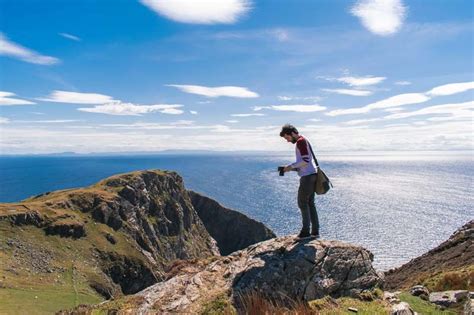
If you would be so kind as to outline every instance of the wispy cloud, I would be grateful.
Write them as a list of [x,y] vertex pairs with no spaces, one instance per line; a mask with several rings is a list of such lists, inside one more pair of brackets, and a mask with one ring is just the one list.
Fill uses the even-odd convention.
[[224,96],[230,97],[243,98],[255,98],[260,96],[256,93],[251,91],[244,87],[230,86],[213,87],[209,87],[194,85],[183,85],[169,84],[168,86],[175,87],[186,93],[195,94],[213,98]]
[[386,99],[367,105],[363,107],[344,109],[330,111],[325,115],[332,116],[336,116],[350,114],[360,114],[367,113],[374,109],[382,109],[386,108],[403,106],[404,105],[421,103],[425,102],[431,98],[422,93],[408,93],[406,94],[402,94],[390,97]]
[[237,123],[240,121],[236,120],[227,120],[224,122],[235,124],[233,123]]
[[141,3],[158,14],[172,20],[183,23],[202,24],[214,24],[221,23],[230,24],[236,22],[250,10],[251,6],[251,2],[247,0],[210,0],[200,1],[178,0],[168,1],[170,0],[140,0]]
[[265,116],[265,114],[257,113],[253,113],[251,114],[233,114],[230,116],[235,117],[245,117],[260,116]]
[[284,111],[305,112],[313,112],[322,111],[326,109],[326,107],[318,105],[314,104],[316,105],[280,105],[260,106],[256,106],[252,109],[255,111],[259,111],[263,109],[269,109],[279,111]]
[[113,102],[112,103],[86,108],[78,108],[79,111],[94,113],[98,113],[111,115],[130,116],[138,116],[149,113],[157,112],[165,114],[171,114],[175,115],[182,114],[184,110],[178,109],[184,105],[176,104],[168,104],[146,105],[136,105],[131,103]]
[[100,94],[94,93],[85,93],[62,91],[57,90],[50,93],[49,97],[43,98],[36,98],[39,100],[43,101],[64,103],[81,104],[102,104],[114,101],[112,97],[107,95]]
[[0,117],[0,124],[5,124],[9,123],[10,120],[9,119],[4,117]]
[[292,101],[299,100],[297,101],[305,100],[312,101],[316,102],[321,100],[323,98],[319,96],[278,96],[278,99],[284,101]]
[[80,40],[81,42],[81,38],[78,37],[74,35],[67,33],[59,33],[59,35],[65,38],[75,41],[79,42]]
[[384,117],[384,119],[399,119],[411,117],[415,116],[430,115],[446,115],[459,117],[463,117],[469,119],[474,119],[474,101],[467,101],[469,102],[446,104],[438,105],[426,107],[422,109],[410,112],[400,113],[389,115]]
[[456,83],[443,85],[436,87],[425,93],[409,93],[396,95],[362,107],[354,108],[333,110],[327,113],[328,116],[336,116],[350,114],[362,114],[370,112],[371,110],[378,109],[397,108],[401,106],[426,102],[436,96],[450,95],[467,91],[474,88],[474,82],[466,82],[462,83]]
[[15,98],[14,99],[15,94],[10,92],[0,91],[0,106],[6,106],[25,105],[31,105],[36,104],[36,103],[21,99]]
[[344,77],[336,78],[335,80],[355,87],[366,86],[374,85],[379,83],[385,80],[387,78],[385,77],[364,76],[362,77],[350,76],[346,76]]
[[373,94],[373,92],[371,91],[365,90],[345,89],[322,89],[323,91],[333,93],[345,95],[358,96],[368,96]]
[[191,109],[190,113],[193,115],[197,115],[199,113],[196,111],[192,111]]
[[60,61],[58,58],[47,56],[42,55],[34,51],[24,47],[11,41],[5,36],[0,32],[0,55],[9,56],[26,62],[43,65],[51,65],[59,63]]
[[427,95],[434,96],[443,96],[455,94],[467,91],[473,89],[474,89],[474,81],[471,82],[455,83],[453,83],[444,85],[436,87],[426,93]]
[[383,36],[387,36],[398,32],[401,28],[406,15],[406,9],[401,0],[359,0],[351,9],[352,14],[360,19],[361,23],[372,33]]

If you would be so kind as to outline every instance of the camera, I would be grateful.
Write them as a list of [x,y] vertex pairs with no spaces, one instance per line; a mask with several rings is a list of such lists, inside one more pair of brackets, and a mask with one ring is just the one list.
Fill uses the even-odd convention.
[[278,167],[279,175],[280,176],[284,176],[284,170],[285,166],[280,166]]

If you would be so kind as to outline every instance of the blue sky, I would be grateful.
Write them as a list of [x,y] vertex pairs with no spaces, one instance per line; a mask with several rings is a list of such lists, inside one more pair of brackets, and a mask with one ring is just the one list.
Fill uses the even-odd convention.
[[154,151],[170,149],[248,150],[286,151],[289,147],[278,135],[281,124],[291,122],[322,151],[373,150],[473,150],[473,108],[474,104],[473,19],[474,5],[472,1],[331,0],[267,1],[224,0],[50,1],[0,0],[0,154],[20,153]]

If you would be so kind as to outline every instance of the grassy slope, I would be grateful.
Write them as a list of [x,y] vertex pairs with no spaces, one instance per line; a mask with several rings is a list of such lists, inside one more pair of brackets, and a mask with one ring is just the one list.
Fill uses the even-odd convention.
[[[29,207],[50,218],[54,218],[65,215],[73,216],[59,220],[84,223],[88,236],[80,239],[65,238],[55,235],[46,236],[43,230],[31,225],[20,226],[11,226],[10,222],[0,221],[0,313],[16,314],[24,314],[34,310],[37,314],[49,313],[81,304],[95,304],[105,299],[89,286],[90,282],[108,283],[107,279],[102,273],[93,255],[92,249],[97,248],[103,251],[111,251],[124,255],[145,258],[130,244],[134,242],[124,234],[116,232],[107,225],[94,222],[88,213],[63,209],[52,209],[44,206],[44,201],[55,202],[62,200],[66,200],[69,190],[57,192],[23,203]],[[5,215],[15,209],[19,212],[25,211],[24,207],[3,204],[0,208],[0,215]],[[34,267],[34,259],[50,257],[39,261],[46,264],[54,272],[45,272]],[[91,187],[91,189],[82,189],[78,191],[87,195],[96,193],[108,195],[104,192]],[[108,233],[112,234],[117,241],[115,245],[111,244],[104,236]],[[21,244],[21,248],[7,246],[7,240],[14,240],[15,244]]]

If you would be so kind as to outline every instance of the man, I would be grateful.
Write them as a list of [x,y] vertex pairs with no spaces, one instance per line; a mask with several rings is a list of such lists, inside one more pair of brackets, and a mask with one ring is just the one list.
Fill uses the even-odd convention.
[[[296,162],[286,166],[283,170],[284,172],[293,171],[297,171],[300,178],[300,183],[298,191],[298,206],[301,211],[303,226],[298,236],[300,238],[311,237],[309,236],[319,237],[319,222],[314,200],[314,189],[316,181],[317,173],[316,167],[313,163],[314,159],[311,153],[309,141],[297,132],[299,131],[292,125],[287,124],[282,127],[280,134],[280,136],[284,138],[289,142],[296,144]],[[311,223],[311,233],[310,230],[310,221]]]

